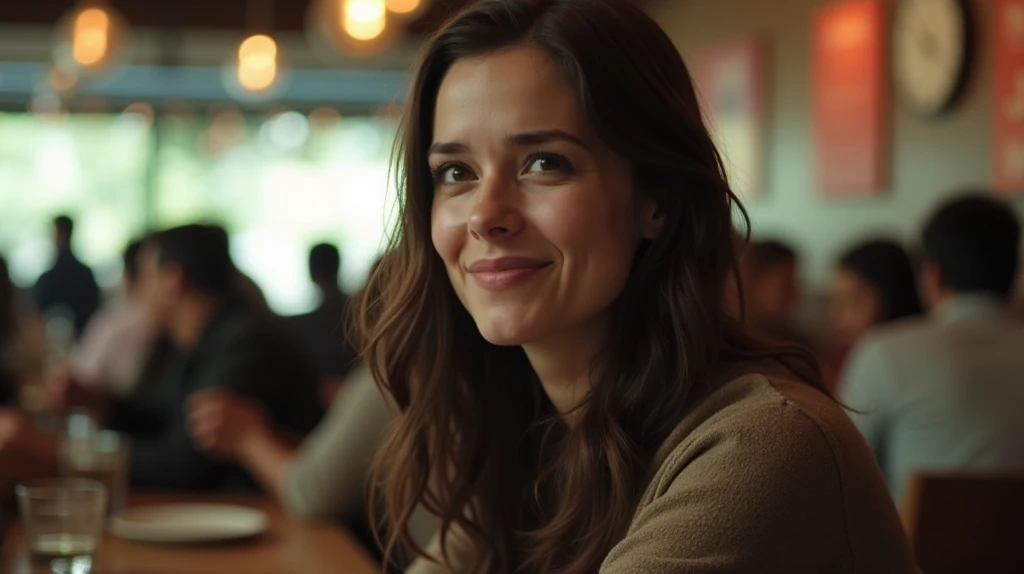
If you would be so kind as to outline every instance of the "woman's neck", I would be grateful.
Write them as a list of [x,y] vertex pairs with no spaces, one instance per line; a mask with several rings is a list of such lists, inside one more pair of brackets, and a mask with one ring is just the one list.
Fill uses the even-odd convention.
[[522,345],[524,350],[546,393],[563,418],[572,413],[585,399],[591,387],[595,360],[606,337],[607,329],[607,321],[604,317],[561,333],[544,340]]

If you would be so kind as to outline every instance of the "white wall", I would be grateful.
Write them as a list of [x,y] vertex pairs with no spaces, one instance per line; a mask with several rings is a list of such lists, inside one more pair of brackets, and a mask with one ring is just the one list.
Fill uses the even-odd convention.
[[[763,195],[747,203],[754,221],[755,234],[787,238],[802,252],[806,277],[816,288],[824,283],[833,260],[848,244],[880,231],[913,242],[924,219],[939,200],[967,186],[984,186],[990,181],[990,111],[992,67],[991,36],[992,15],[988,0],[972,0],[979,42],[972,74],[965,98],[949,116],[933,121],[914,118],[893,104],[890,187],[878,198],[851,200],[825,200],[813,188],[810,55],[811,12],[828,0],[659,0],[649,8],[689,62],[703,46],[748,33],[759,32],[768,40],[770,52],[769,119],[766,184]],[[1017,209],[1024,214],[1024,201],[1014,200]]]

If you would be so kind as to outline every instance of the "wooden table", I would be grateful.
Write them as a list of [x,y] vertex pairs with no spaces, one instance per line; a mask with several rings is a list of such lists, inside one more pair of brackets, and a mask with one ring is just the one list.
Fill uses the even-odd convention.
[[[255,539],[223,545],[158,545],[129,542],[107,533],[97,553],[93,574],[379,574],[382,568],[375,563],[358,542],[342,527],[329,523],[302,523],[290,517],[275,503],[261,496],[247,495],[207,495],[133,494],[129,502],[130,507],[154,504],[200,502],[243,505],[263,510],[270,517],[270,527],[266,533]],[[20,526],[14,523],[8,531],[0,551],[0,572],[7,574],[32,574],[31,564]]]

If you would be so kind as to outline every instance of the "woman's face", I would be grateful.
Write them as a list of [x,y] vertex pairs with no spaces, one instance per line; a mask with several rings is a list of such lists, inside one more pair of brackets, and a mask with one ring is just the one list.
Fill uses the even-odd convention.
[[839,343],[846,345],[852,344],[869,329],[882,319],[883,305],[880,295],[874,287],[849,270],[841,268],[834,273],[830,289],[830,297],[829,314],[833,332]]
[[602,329],[608,308],[624,288],[639,241],[655,236],[660,219],[652,202],[640,200],[632,184],[629,165],[595,136],[573,90],[542,50],[524,45],[456,62],[444,78],[437,97],[429,162],[435,180],[432,213],[432,241],[445,265],[454,290],[487,341],[500,345],[523,345],[583,329]]

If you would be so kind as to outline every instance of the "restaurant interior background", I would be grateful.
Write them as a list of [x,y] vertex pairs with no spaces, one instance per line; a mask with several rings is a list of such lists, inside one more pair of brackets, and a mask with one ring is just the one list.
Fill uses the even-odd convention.
[[[391,147],[397,124],[394,106],[400,102],[418,36],[389,30],[395,36],[368,56],[348,57],[325,42],[312,41],[304,29],[308,2],[185,1],[170,9],[147,2],[83,3],[49,0],[30,3],[1,3],[0,16],[0,251],[8,258],[13,281],[29,287],[51,261],[50,219],[65,211],[77,219],[76,248],[82,260],[93,267],[101,284],[113,288],[120,275],[119,253],[127,241],[150,229],[197,221],[221,222],[232,233],[232,250],[239,267],[260,284],[275,311],[285,314],[308,310],[317,298],[306,277],[306,253],[317,240],[335,242],[343,251],[343,285],[354,291],[380,250],[394,196],[389,173]],[[127,32],[124,44],[114,46],[112,61],[94,74],[67,75],[54,62],[61,36],[58,20],[93,3],[120,14]],[[276,40],[280,56],[272,87],[258,92],[241,89],[234,74],[240,41],[264,30]]]
[[[28,286],[49,262],[49,219],[66,210],[79,220],[78,251],[109,287],[117,281],[119,248],[146,229],[198,219],[222,222],[229,228],[238,265],[262,285],[274,309],[285,314],[309,309],[316,297],[303,277],[306,248],[317,240],[336,241],[343,249],[345,286],[356,288],[381,247],[395,195],[389,172],[390,150],[408,72],[421,38],[464,1],[431,0],[412,16],[391,18],[382,35],[362,45],[332,44],[312,26],[308,0],[184,0],[174,3],[116,0],[105,3],[122,15],[127,37],[103,70],[74,79],[55,65],[55,46],[68,35],[54,25],[81,4],[68,0],[0,1],[0,251],[8,257],[15,282]],[[879,1],[883,15],[873,71],[882,78],[875,94],[877,177],[854,193],[830,193],[819,185],[815,36],[823,9],[854,2],[819,0],[654,0],[642,3],[669,32],[700,81],[708,52],[752,38],[759,44],[759,69],[728,97],[750,100],[731,110],[742,142],[724,153],[757,172],[744,190],[756,235],[784,238],[800,250],[805,278],[812,287],[822,287],[837,253],[860,238],[879,233],[912,242],[924,217],[940,198],[968,187],[993,187],[995,69],[995,7],[1017,0],[969,0],[972,53],[967,57],[965,83],[946,113],[923,116],[903,105],[890,76],[897,38],[890,25],[897,0]],[[278,43],[277,73],[271,88],[255,92],[238,88],[238,43],[256,32],[268,32]]]
[[[394,180],[393,144],[412,67],[425,38],[468,0],[0,0],[0,258],[25,296],[54,259],[54,215],[74,217],[74,250],[114,301],[119,297],[123,249],[146,232],[189,223],[217,223],[228,229],[233,261],[260,289],[241,281],[239,295],[264,295],[274,312],[290,317],[313,309],[322,297],[310,281],[309,248],[324,241],[341,248],[343,288],[355,293],[386,245],[400,191]],[[833,389],[858,336],[844,340],[828,316],[828,288],[839,256],[864,240],[892,239],[914,252],[925,220],[947,198],[974,190],[1004,197],[1024,216],[1024,0],[631,0],[650,13],[670,36],[687,62],[730,180],[749,212],[754,239],[777,239],[796,250],[801,281],[792,281],[793,257],[781,257],[782,281],[745,283],[783,302],[787,332],[769,332],[816,348]],[[355,526],[302,524],[277,504],[261,495],[257,498],[201,500],[247,504],[266,511],[273,536],[210,553],[211,547],[141,546],[106,538],[99,562],[132,574],[168,564],[196,572],[280,572],[279,563],[291,564],[289,571],[379,572]],[[358,462],[341,440],[385,436],[387,404],[375,390],[372,373],[360,368],[321,377],[308,403],[331,404],[326,434],[313,440],[304,465],[333,486],[346,482],[322,468]],[[73,325],[58,312],[53,317],[30,317],[19,345],[19,402],[39,426],[55,430],[65,422],[48,401],[50,376],[66,390],[74,388],[69,358]],[[1019,553],[1021,482],[1012,480],[1013,498],[983,482],[991,506],[1009,515],[1007,526],[976,511],[975,498],[929,494],[930,505],[939,500],[951,517],[972,516],[955,533],[927,539],[925,520],[908,525],[909,536],[949,567],[943,552],[975,547],[962,533],[977,533]],[[148,344],[146,372],[134,373],[132,385],[148,377],[151,358],[177,394],[200,356],[223,387],[219,360],[234,361],[235,353],[169,353],[172,340],[144,341],[130,330],[127,339]],[[21,511],[21,523],[6,520],[0,507],[0,571],[13,547],[18,563],[28,564],[24,533],[33,513]],[[271,369],[242,370],[237,382],[290,385],[275,397],[295,397],[300,364],[283,377]],[[177,493],[131,493],[140,506],[193,502]],[[343,298],[321,280],[329,330],[335,328]],[[191,457],[198,442],[176,421],[166,434]],[[194,419],[196,393],[161,405]],[[126,460],[144,461],[138,441],[131,456],[119,445],[115,470],[126,477]],[[152,474],[163,477],[168,466],[162,450],[147,450]],[[347,395],[360,379],[379,412]],[[41,459],[54,466],[73,450],[42,449]],[[869,327],[883,323],[882,288],[878,298]],[[311,339],[340,353],[342,344],[317,333]],[[916,292],[908,258],[898,249],[904,263],[910,292]],[[261,349],[246,347],[246,359],[268,357]],[[129,355],[120,339],[111,339],[115,355]],[[368,418],[380,426],[381,433],[362,430]],[[183,533],[198,519],[186,510]],[[793,305],[799,305],[796,325],[789,325]],[[365,483],[364,470],[345,471]],[[45,434],[44,447],[62,444]],[[787,247],[765,242],[777,255]],[[936,372],[948,363],[928,364]]]
[[[881,60],[882,77],[890,96],[883,98],[883,179],[876,187],[854,197],[829,197],[815,183],[814,21],[822,8],[845,4],[830,0],[684,0],[653,3],[650,11],[666,30],[690,65],[709,47],[751,34],[762,37],[767,53],[765,153],[764,185],[759,196],[748,202],[758,234],[785,238],[799,248],[809,283],[820,286],[828,277],[837,256],[848,246],[874,234],[893,236],[914,246],[925,218],[944,198],[971,188],[988,189],[993,187],[994,124],[1003,121],[996,108],[996,58],[1006,57],[1007,46],[997,46],[995,32],[1007,19],[997,19],[996,6],[1022,8],[1022,3],[999,0],[965,0],[971,18],[969,43],[973,49],[966,59],[966,77],[950,108],[939,115],[917,113],[901,100],[893,70],[900,38],[895,21],[899,0],[885,1]],[[1024,202],[1013,200],[1015,208],[1024,214]]]

